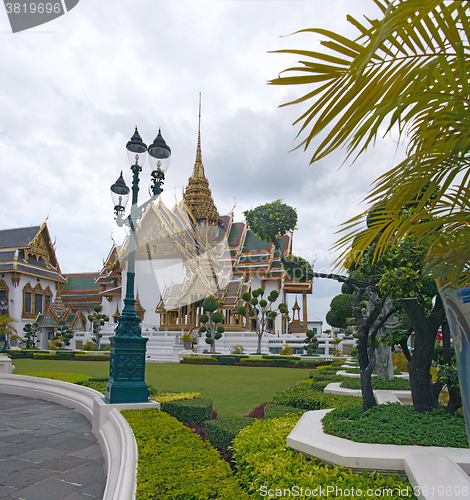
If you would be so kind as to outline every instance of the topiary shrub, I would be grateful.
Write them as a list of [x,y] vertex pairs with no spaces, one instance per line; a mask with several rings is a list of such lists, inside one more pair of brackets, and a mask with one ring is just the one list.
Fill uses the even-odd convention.
[[[273,495],[277,492],[289,491],[309,491],[310,495],[291,495],[300,498],[326,498],[327,487],[333,488],[332,497],[341,498],[361,498],[354,494],[350,496],[351,491],[375,491],[379,488],[392,491],[396,494],[387,498],[399,499],[404,498],[408,499],[413,492],[411,485],[398,478],[382,476],[374,472],[369,478],[366,473],[359,475],[338,466],[330,466],[314,459],[312,460],[286,446],[286,439],[300,417],[289,415],[285,417],[266,420],[258,420],[238,433],[232,445],[233,455],[237,465],[237,477],[246,490],[256,498],[279,498]],[[344,491],[350,491],[347,496],[335,494],[335,486]],[[407,492],[401,496],[398,491]],[[274,491],[269,495],[268,490]]]
[[212,416],[212,400],[194,399],[190,400],[169,401],[161,403],[161,410],[176,418],[181,422],[196,424],[200,424],[207,420],[211,420]]
[[299,408],[271,403],[265,406],[264,411],[264,419],[277,418],[282,417],[288,415],[301,415],[306,411]]
[[307,386],[297,386],[275,394],[273,402],[280,405],[290,406],[306,410],[315,410],[333,408],[348,405],[362,405],[362,399],[351,396],[344,396],[332,394],[326,394],[317,391],[313,391]]
[[290,361],[284,358],[278,358],[276,359],[272,359],[272,366],[275,367],[284,367],[288,364],[290,364]]
[[239,485],[233,476],[228,464],[222,460],[215,449],[201,440],[192,430],[185,427],[174,418],[155,409],[127,410],[121,412],[132,428],[137,442],[139,458],[138,464],[136,497],[140,500],[182,500],[186,499],[239,500],[249,500],[249,496]]
[[236,357],[232,357],[226,356],[228,357],[221,357],[219,360],[222,365],[234,365],[237,360],[237,358]]
[[235,417],[230,419],[216,420],[211,420],[206,422],[205,425],[206,434],[212,445],[223,451],[227,451],[232,442],[240,430],[252,424],[257,419],[253,418],[249,418]]

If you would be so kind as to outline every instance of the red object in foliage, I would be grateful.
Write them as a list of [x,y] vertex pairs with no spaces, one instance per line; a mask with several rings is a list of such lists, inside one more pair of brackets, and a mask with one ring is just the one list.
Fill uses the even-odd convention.
[[442,338],[442,334],[441,332],[437,332],[437,337],[441,342]]

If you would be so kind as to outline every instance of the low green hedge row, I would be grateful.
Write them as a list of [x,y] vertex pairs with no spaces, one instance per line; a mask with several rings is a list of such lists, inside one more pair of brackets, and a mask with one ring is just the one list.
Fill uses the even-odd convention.
[[218,420],[212,420],[205,422],[205,428],[206,434],[212,445],[220,450],[227,451],[229,447],[240,430],[252,424],[256,419],[252,418],[234,417],[234,418]]
[[186,356],[188,357],[183,357],[183,361],[200,362],[202,363],[207,362],[216,362],[218,361],[215,357],[211,357],[191,356]]
[[245,358],[238,359],[240,363],[244,363],[269,365],[273,362],[269,359],[257,358],[251,358],[245,357]]
[[[290,416],[268,420],[258,420],[250,426],[240,431],[234,441],[232,448],[238,471],[236,476],[244,487],[258,498],[277,498],[281,496],[294,496],[299,499],[305,499],[333,497],[338,498],[360,498],[351,493],[352,489],[356,491],[362,490],[364,497],[369,489],[373,491],[384,488],[391,489],[394,493],[386,497],[390,499],[409,499],[412,493],[411,485],[398,478],[381,476],[375,473],[368,477],[364,474],[358,475],[339,466],[328,466],[316,460],[311,461],[302,454],[294,451],[286,446],[286,438],[297,422],[300,416]],[[344,493],[339,495],[336,487]],[[327,493],[327,487],[334,489]],[[399,491],[404,493],[400,497]],[[290,493],[284,494],[287,489]]]
[[301,409],[290,406],[276,404],[274,403],[270,403],[265,406],[264,411],[264,419],[277,418],[282,417],[288,415],[302,415],[306,411]]
[[277,359],[286,359],[292,361],[297,361],[301,360],[301,358],[296,356],[290,355],[292,356],[278,355],[269,355],[265,354],[261,356],[264,359],[272,359],[270,360]]
[[317,391],[312,391],[310,387],[304,385],[290,388],[276,394],[273,399],[273,402],[277,404],[287,406],[308,410],[315,410],[333,408],[349,405],[362,405],[362,399],[351,396],[344,396],[333,394],[327,394]]
[[247,500],[251,498],[240,486],[232,474],[230,467],[208,443],[204,443],[195,433],[167,414],[154,409],[128,410],[121,412],[132,428],[137,442],[139,455],[138,464],[136,497],[140,500],[185,500],[189,499],[200,500],[210,499],[217,500]]
[[82,374],[67,373],[55,372],[30,372],[28,373],[17,373],[17,375],[25,375],[56,380],[83,385],[91,379],[91,376]]
[[[373,389],[378,390],[410,390],[410,384],[408,379],[399,378],[395,378],[388,381],[379,379],[376,377],[372,377],[371,380]],[[361,383],[360,378],[343,377],[341,384],[341,387],[352,389],[361,389]]]
[[191,400],[185,400],[167,401],[161,403],[161,410],[174,417],[181,422],[196,424],[201,424],[205,421],[212,419],[212,401],[201,399],[193,399]]
[[362,407],[354,406],[338,408],[328,413],[323,419],[323,428],[325,433],[352,440],[357,442],[405,445],[437,446],[446,447],[450,445],[454,447],[465,448],[469,447],[463,413],[452,415],[447,414],[443,406],[424,413],[417,413],[412,406],[389,403],[375,406],[363,413]]

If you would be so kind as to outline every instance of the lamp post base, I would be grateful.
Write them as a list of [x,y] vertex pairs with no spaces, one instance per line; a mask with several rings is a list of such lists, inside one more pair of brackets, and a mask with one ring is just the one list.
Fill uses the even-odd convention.
[[110,377],[106,385],[105,398],[106,402],[111,403],[136,403],[147,402],[149,397],[150,392],[145,381],[145,358],[147,338],[137,337],[121,337],[115,336],[110,339],[111,348],[110,359]]

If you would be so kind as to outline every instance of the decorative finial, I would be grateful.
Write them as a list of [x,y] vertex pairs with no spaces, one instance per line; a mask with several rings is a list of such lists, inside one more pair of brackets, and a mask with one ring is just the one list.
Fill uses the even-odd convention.
[[201,140],[201,91],[199,94],[199,111],[198,132],[198,139],[196,157],[196,164],[202,164]]

